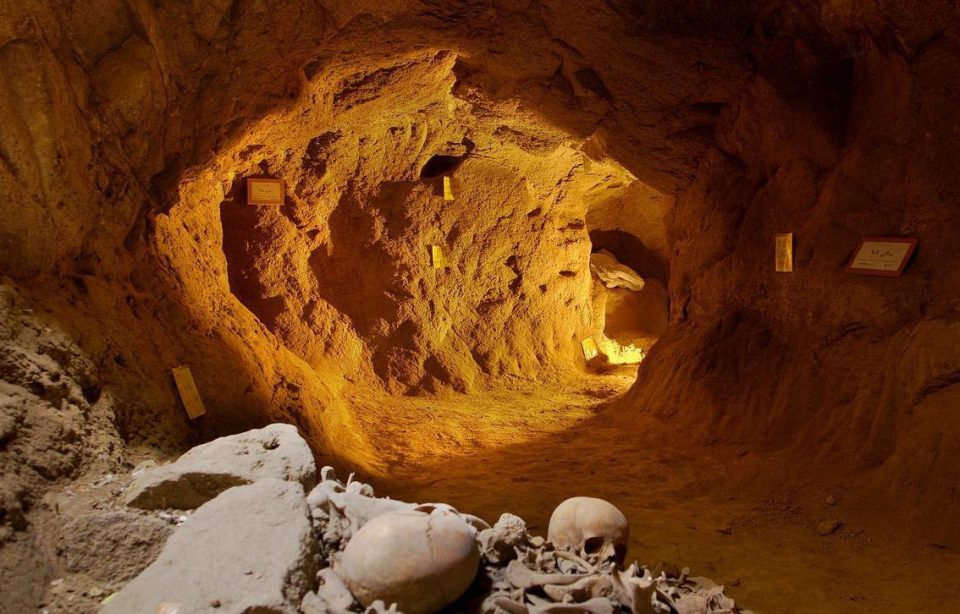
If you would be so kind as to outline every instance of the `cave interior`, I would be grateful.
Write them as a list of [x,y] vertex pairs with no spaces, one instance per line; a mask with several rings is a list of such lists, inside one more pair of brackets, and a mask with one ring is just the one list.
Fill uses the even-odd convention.
[[[678,566],[715,581],[741,609],[762,612],[948,612],[957,607],[949,590],[960,570],[960,126],[960,17],[956,3],[828,0],[399,0],[392,2],[317,0],[26,0],[0,9],[0,612],[97,612],[153,568],[203,509],[126,507],[138,473],[174,460],[195,446],[276,423],[293,425],[319,467],[329,466],[394,500],[445,503],[492,524],[506,511],[523,518],[531,534],[546,535],[553,509],[571,496],[599,497],[615,505],[631,524],[626,557],[659,572]],[[246,609],[227,596],[163,611],[154,603],[116,612],[328,612],[303,597],[318,587],[314,569],[272,609]],[[864,274],[854,263],[869,245],[894,245],[896,264],[884,274]],[[608,610],[550,609],[529,603],[509,614]],[[672,611],[724,613],[717,601]],[[275,188],[278,202],[255,195],[253,185]]]

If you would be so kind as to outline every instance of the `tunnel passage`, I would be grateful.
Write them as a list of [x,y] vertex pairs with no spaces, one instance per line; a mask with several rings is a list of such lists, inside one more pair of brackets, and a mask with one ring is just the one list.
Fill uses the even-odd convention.
[[666,328],[669,314],[669,304],[665,285],[659,278],[647,276],[624,264],[615,253],[594,243],[595,249],[591,255],[590,267],[595,279],[594,298],[595,317],[603,321],[601,352],[608,364],[637,364],[641,362]]
[[[152,381],[152,406],[172,427],[156,431],[150,412],[132,412],[124,431],[134,440],[146,432],[182,445],[191,429],[164,374],[166,362],[191,363],[199,388],[215,388],[199,438],[229,431],[239,411],[256,420],[281,419],[309,425],[315,447],[351,456],[354,413],[338,390],[352,386],[402,395],[465,393],[539,382],[549,386],[573,381],[585,372],[581,342],[597,332],[591,297],[590,242],[585,199],[587,158],[612,161],[668,193],[687,183],[709,141],[701,127],[712,121],[695,104],[729,99],[747,76],[733,46],[649,49],[633,37],[623,15],[608,7],[596,13],[577,5],[571,22],[552,11],[535,24],[517,7],[470,8],[469,18],[427,11],[407,22],[408,6],[351,6],[326,13],[282,1],[276,12],[239,4],[224,14],[213,4],[198,13],[155,7],[118,12],[100,41],[96,19],[62,45],[93,78],[89,98],[117,132],[91,159],[74,154],[83,141],[56,134],[42,142],[70,144],[55,156],[68,169],[84,160],[99,168],[95,186],[72,189],[82,224],[72,224],[55,205],[48,216],[64,240],[18,244],[12,270],[23,270],[24,262],[73,261],[72,250],[84,252],[83,262],[124,270],[139,295],[157,296],[161,304],[136,309],[156,316],[155,336],[165,352],[146,351],[137,371]],[[287,205],[278,209],[249,208],[237,192],[245,177],[269,175],[285,180]],[[670,56],[638,73],[631,62],[610,62],[588,31],[619,32],[636,57]],[[35,114],[61,113],[68,80],[45,54],[22,65],[49,68],[42,85],[59,93]],[[371,39],[366,18],[394,23],[390,40]],[[427,255],[431,245],[445,247],[451,266],[434,271]],[[181,29],[197,39],[162,51],[162,38]],[[468,22],[495,25],[495,44],[469,33]],[[447,175],[454,181],[455,201],[437,200],[437,185]],[[114,345],[138,343],[132,324],[112,333]],[[118,364],[116,377],[133,391],[142,387]],[[186,327],[196,332],[202,343],[166,332]],[[130,263],[105,245],[133,250]],[[54,186],[41,167],[28,177]],[[639,91],[647,102],[641,107],[628,103]]]
[[[613,496],[664,472],[657,458],[633,472],[640,434],[667,441],[664,466],[687,452],[730,460],[727,485],[739,495],[752,480],[766,512],[783,502],[781,521],[800,524],[819,552],[817,524],[844,515],[839,537],[878,527],[921,544],[922,560],[957,548],[957,347],[956,162],[957,8],[944,0],[919,3],[767,2],[437,2],[104,2],[8,3],[0,30],[0,199],[0,272],[79,344],[103,393],[93,402],[53,379],[37,384],[15,350],[2,355],[22,401],[3,430],[3,465],[28,476],[2,499],[18,536],[48,483],[30,474],[29,435],[39,397],[82,426],[64,432],[73,441],[116,429],[110,463],[131,443],[173,454],[194,443],[272,421],[293,423],[330,462],[394,482],[443,465],[473,479],[478,499],[509,481],[513,497],[528,473],[564,492],[571,483],[605,483]],[[870,280],[843,271],[861,237],[915,238],[920,247],[902,277]],[[612,374],[595,375],[583,361],[582,342],[598,335],[649,349],[629,394]],[[238,181],[264,173],[285,180],[288,206],[255,210],[234,197]],[[605,252],[635,272],[644,290],[597,287],[590,256]],[[189,365],[207,410],[201,421],[186,417],[170,372]],[[795,270],[785,275],[771,266],[771,239],[782,232],[795,236]],[[710,526],[687,544],[736,541],[761,522]],[[723,489],[680,467],[680,494]],[[890,602],[833,586],[844,602],[879,611]],[[658,282],[670,289],[654,310],[632,301]],[[537,515],[539,484],[532,479],[521,502]],[[474,452],[504,474],[484,483]],[[677,494],[656,492],[654,501],[634,500],[634,511],[648,510]],[[59,401],[97,406],[95,424]],[[56,343],[35,354],[77,364]],[[26,342],[14,317],[5,333],[14,348]],[[858,575],[826,566],[821,582]],[[448,265],[431,266],[432,247],[444,248]],[[570,480],[587,469],[610,480]],[[443,200],[442,178],[452,179],[453,201]],[[624,445],[612,455],[593,435]],[[696,501],[692,524],[713,502]],[[454,480],[441,495],[464,491]],[[817,568],[815,558],[790,571]],[[48,585],[44,570],[30,586]]]
[[594,319],[598,322],[599,365],[637,364],[642,361],[658,338],[667,328],[669,316],[669,302],[668,291],[669,275],[666,220],[675,199],[644,183],[608,159],[593,160],[588,158],[586,173],[598,182],[584,193],[587,210],[586,223],[591,244],[590,269],[594,279],[592,295]]
[[[597,315],[598,282],[591,273],[591,219],[602,232],[661,232],[650,245],[664,241],[661,230],[631,227],[663,212],[624,213],[600,197],[637,200],[636,180],[596,142],[589,143],[533,113],[483,113],[476,109],[495,103],[484,90],[450,82],[462,65],[453,53],[424,52],[409,58],[379,58],[382,89],[377,97],[343,91],[334,102],[340,112],[333,118],[310,105],[277,115],[223,152],[210,167],[231,169],[233,179],[225,187],[218,218],[206,220],[212,233],[220,232],[230,291],[283,346],[317,370],[340,372],[352,385],[407,395],[465,393],[533,383],[564,386],[586,373],[581,344],[594,335],[603,341],[604,314]],[[242,191],[245,178],[264,174],[284,180],[288,194],[283,207],[248,205]],[[619,339],[637,333],[635,318],[609,317]],[[611,313],[635,313],[638,305],[611,292]],[[341,77],[321,71],[314,75],[318,88]],[[445,265],[436,268],[430,254],[435,247],[445,254]],[[647,347],[659,330],[649,323],[642,343]],[[400,77],[415,79],[419,87],[409,93]],[[615,246],[616,251],[630,255],[637,245]],[[622,210],[648,205],[623,202]]]

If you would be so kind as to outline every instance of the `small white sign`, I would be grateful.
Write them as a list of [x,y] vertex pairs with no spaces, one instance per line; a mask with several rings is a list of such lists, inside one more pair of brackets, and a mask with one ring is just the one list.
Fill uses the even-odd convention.
[[914,238],[868,238],[862,240],[851,261],[847,268],[848,272],[861,274],[896,277],[901,274],[914,251],[917,245],[918,239]]
[[599,350],[593,337],[587,337],[586,339],[582,340],[581,345],[582,350],[585,360],[588,362],[599,355]]
[[282,180],[270,178],[247,178],[247,201],[249,205],[285,205],[284,192],[284,185]]

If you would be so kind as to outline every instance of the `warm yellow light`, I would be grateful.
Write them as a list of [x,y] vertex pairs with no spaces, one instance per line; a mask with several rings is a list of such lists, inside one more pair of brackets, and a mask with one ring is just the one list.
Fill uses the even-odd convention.
[[596,336],[600,352],[605,355],[607,363],[616,365],[639,364],[645,357],[645,351],[641,348],[632,344],[624,346],[604,335],[601,334]]

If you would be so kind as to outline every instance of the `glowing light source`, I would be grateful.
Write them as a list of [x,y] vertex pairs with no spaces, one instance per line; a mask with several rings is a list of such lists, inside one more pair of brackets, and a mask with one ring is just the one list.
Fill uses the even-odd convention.
[[619,365],[639,364],[645,357],[646,353],[644,349],[633,344],[623,345],[605,335],[601,334],[596,336],[598,340],[597,345],[600,351],[604,356],[608,364]]

